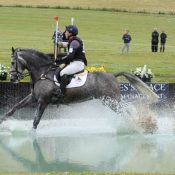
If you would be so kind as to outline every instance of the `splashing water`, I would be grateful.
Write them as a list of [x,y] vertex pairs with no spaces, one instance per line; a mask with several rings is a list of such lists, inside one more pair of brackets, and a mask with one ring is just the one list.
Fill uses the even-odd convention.
[[[41,120],[37,130],[37,134],[42,136],[51,134],[51,136],[56,135],[90,134],[109,133],[117,134],[150,133],[159,133],[168,130],[167,132],[172,132],[174,129],[173,118],[167,119],[166,116],[159,116],[154,112],[153,112],[144,104],[140,100],[135,102],[128,102],[124,101],[118,102],[110,98],[106,98],[101,100],[96,100],[96,99],[77,104],[72,104],[67,106],[63,105],[58,108],[55,106],[49,106],[46,110]],[[24,133],[31,132],[33,121],[32,117],[35,111],[30,109],[23,109],[13,116],[15,117],[6,121],[0,126],[0,134],[4,133],[8,134],[13,133]],[[165,123],[169,126],[167,128],[163,128]],[[164,120],[167,120],[166,123]],[[22,119],[25,118],[25,120]]]
[[[58,108],[55,106],[49,106],[45,112],[36,132],[32,134],[31,130],[33,121],[31,117],[34,113],[34,108],[25,108],[15,113],[14,117],[4,122],[0,127],[0,162],[2,162],[0,166],[0,172],[41,172],[60,171],[58,172],[79,171],[122,172],[161,172],[170,173],[175,172],[174,163],[174,155],[171,150],[173,150],[175,143],[174,135],[175,121],[173,115],[174,109],[167,109],[167,112],[160,112],[150,111],[148,107],[143,105],[141,101],[130,102],[122,101],[120,103],[108,98],[100,100],[93,100],[77,104],[73,104],[68,106],[63,105]],[[156,124],[156,129],[152,132],[146,132],[154,129],[154,124]],[[0,117],[3,116],[2,111]]]

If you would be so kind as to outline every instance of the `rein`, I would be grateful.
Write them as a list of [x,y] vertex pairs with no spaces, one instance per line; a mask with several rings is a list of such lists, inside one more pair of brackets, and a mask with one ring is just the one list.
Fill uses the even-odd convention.
[[[15,70],[10,71],[10,73],[14,73],[13,72],[17,74],[17,76],[21,76],[23,78],[29,76],[31,77],[32,73],[32,69],[26,64],[26,66],[28,70],[29,71],[25,73],[21,73],[19,70],[18,65],[18,61],[20,61],[18,57],[18,52],[21,50],[17,50],[13,56],[13,61],[15,61],[11,63],[14,64],[15,64]],[[48,79],[55,82],[56,81],[52,80],[46,76],[48,73],[49,72],[52,70],[55,70],[56,68],[56,66],[54,67],[53,61],[49,61],[51,62],[44,64],[40,66],[40,68],[44,67],[49,66],[49,67],[43,75],[42,73],[37,81],[36,79],[36,82],[42,79]],[[53,65],[53,67],[52,67],[48,65]]]
[[40,80],[44,80],[45,79],[49,80],[53,82],[58,82],[48,77],[47,78],[47,74],[51,71],[53,71],[57,69],[56,66],[54,67],[49,67],[47,71],[43,74],[40,75],[40,77],[36,82]]
[[[47,74],[51,71],[57,70],[56,69],[56,67],[52,67],[50,66],[46,71],[45,73],[40,75],[40,76],[35,82],[35,83],[39,81],[40,80],[48,79],[49,80],[53,82],[57,82],[52,79],[47,77]],[[44,67],[49,65],[53,65],[54,66],[53,62],[46,64],[40,67]],[[28,75],[26,75],[31,77],[31,71],[28,70]],[[31,79],[31,83],[34,84],[32,81]]]

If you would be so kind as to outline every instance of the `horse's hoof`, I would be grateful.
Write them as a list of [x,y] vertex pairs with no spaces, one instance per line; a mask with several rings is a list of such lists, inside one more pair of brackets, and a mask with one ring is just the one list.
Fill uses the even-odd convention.
[[32,139],[36,139],[36,135],[37,137],[36,133],[37,135],[36,130],[37,129],[32,128],[30,132],[29,131],[29,135],[30,135]]
[[33,125],[33,129],[36,130],[37,128],[37,126]]
[[6,113],[6,116],[12,116],[13,112],[14,111],[10,111]]

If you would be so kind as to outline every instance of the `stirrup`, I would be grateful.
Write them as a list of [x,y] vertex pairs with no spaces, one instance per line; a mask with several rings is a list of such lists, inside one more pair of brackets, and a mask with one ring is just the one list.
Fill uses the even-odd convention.
[[60,98],[66,97],[65,96],[65,94],[61,93],[57,96]]

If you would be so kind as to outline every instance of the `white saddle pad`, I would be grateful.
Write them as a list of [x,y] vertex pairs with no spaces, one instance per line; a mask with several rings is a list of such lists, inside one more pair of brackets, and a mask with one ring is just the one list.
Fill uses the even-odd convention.
[[[83,73],[78,74],[74,75],[74,76],[71,80],[71,82],[65,87],[68,88],[79,87],[84,85],[86,81],[88,72],[86,69]],[[59,82],[57,80],[56,75],[54,75],[54,80],[56,85],[59,86],[60,86]]]

